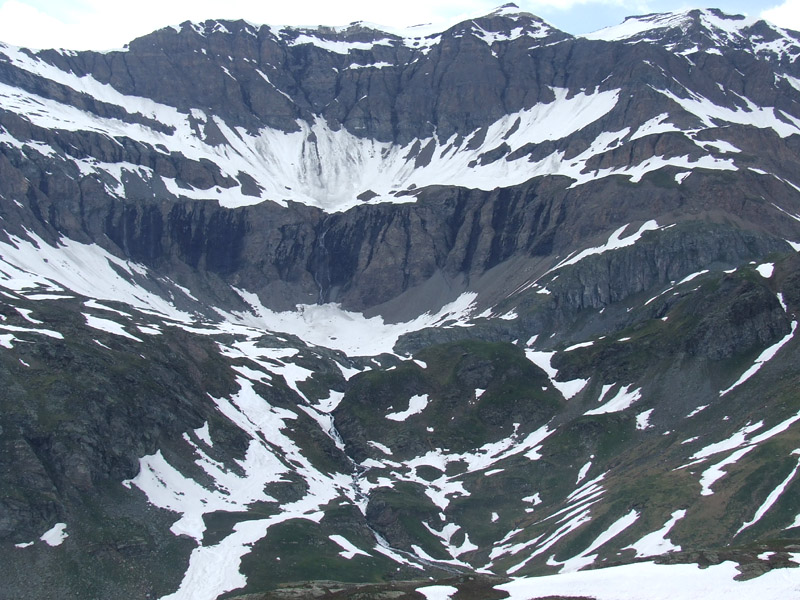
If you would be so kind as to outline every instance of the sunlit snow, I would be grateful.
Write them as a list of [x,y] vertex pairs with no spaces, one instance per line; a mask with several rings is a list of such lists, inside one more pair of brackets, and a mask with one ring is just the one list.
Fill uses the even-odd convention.
[[402,411],[387,414],[384,418],[394,421],[403,422],[409,417],[421,413],[427,406],[429,402],[427,394],[412,396],[406,409]]
[[597,408],[585,412],[584,415],[596,415],[623,411],[629,407],[641,398],[641,389],[636,389],[629,392],[630,385],[620,387],[616,395],[604,404]]
[[213,600],[223,593],[244,586],[247,580],[239,571],[240,559],[251,550],[253,544],[266,536],[271,526],[294,518],[319,522],[323,516],[320,508],[341,496],[355,498],[352,477],[340,474],[324,474],[315,469],[287,433],[288,421],[295,421],[299,415],[288,410],[272,406],[257,394],[251,381],[238,377],[239,392],[230,398],[212,398],[220,412],[248,435],[250,440],[245,456],[237,462],[241,475],[211,459],[205,451],[185,437],[197,457],[195,462],[214,482],[214,487],[206,487],[186,476],[168,462],[160,451],[140,459],[140,472],[134,479],[123,483],[128,487],[135,486],[144,492],[153,505],[175,512],[181,515],[170,530],[177,535],[188,535],[201,543],[205,529],[203,515],[217,511],[241,512],[254,502],[275,502],[265,491],[266,484],[281,481],[283,475],[291,470],[304,480],[306,491],[301,498],[293,502],[281,504],[277,513],[269,517],[237,523],[229,535],[210,547],[199,545],[191,555],[188,569],[178,590],[164,598],[170,599]]
[[756,271],[763,277],[767,279],[771,278],[773,273],[774,267],[774,263],[765,263],[756,267]]
[[720,564],[702,568],[694,564],[660,565],[650,562],[637,563],[615,567],[542,577],[521,578],[495,587],[509,594],[509,600],[529,600],[552,597],[585,597],[600,600],[674,600],[751,600],[755,598],[790,598],[796,596],[800,585],[800,569],[774,569],[758,577],[744,581],[735,580],[740,574],[735,562],[727,561]]
[[379,316],[368,318],[359,313],[345,311],[337,304],[313,305],[298,305],[295,311],[275,312],[263,306],[256,295],[242,290],[236,291],[252,306],[252,313],[236,313],[243,323],[263,329],[296,335],[310,344],[341,350],[351,356],[376,356],[383,353],[391,353],[397,341],[401,335],[452,320],[457,322],[466,320],[474,308],[475,293],[466,293],[434,314],[426,313],[409,322],[387,323]]
[[686,515],[686,510],[678,510],[672,513],[671,517],[664,525],[661,529],[646,535],[638,541],[628,547],[636,551],[637,558],[656,556],[675,551],[680,551],[681,547],[672,543],[667,537],[670,532],[676,523]]
[[[395,195],[400,191],[440,184],[453,184],[485,190],[522,183],[536,176],[559,173],[578,178],[584,162],[605,149],[607,143],[598,144],[567,165],[556,155],[533,166],[524,155],[511,162],[503,159],[481,165],[480,155],[504,143],[514,152],[524,146],[567,137],[606,115],[617,103],[618,90],[570,95],[567,89],[553,88],[554,99],[506,116],[486,128],[481,144],[471,145],[472,136],[440,139],[437,135],[402,146],[358,137],[343,128],[333,128],[321,119],[297,122],[298,131],[288,133],[267,128],[254,133],[193,108],[186,113],[144,98],[123,95],[107,84],[102,84],[88,75],[79,77],[11,48],[1,49],[17,67],[42,75],[93,97],[174,128],[169,134],[141,124],[106,118],[0,83],[0,98],[6,106],[38,126],[73,131],[94,131],[117,141],[127,137],[169,154],[176,151],[192,161],[209,160],[218,166],[224,175],[236,180],[242,172],[254,178],[261,190],[257,196],[247,196],[238,185],[230,188],[192,189],[166,177],[161,180],[174,194],[190,198],[216,200],[225,206],[236,207],[269,200],[284,204],[287,199],[319,207],[330,212],[341,211],[364,203],[356,197],[369,190],[376,195],[369,202],[414,202],[414,195]],[[134,172],[147,179],[159,177],[146,166],[101,164],[91,159],[77,160],[83,174],[108,173],[118,182],[107,190],[118,197],[124,194],[123,172]],[[193,126],[198,121],[212,121],[227,141],[223,145],[211,145],[199,138]],[[302,35],[294,43],[310,43],[348,52],[355,42],[338,42]],[[429,164],[417,165],[415,147],[433,146],[435,150]],[[1,141],[19,148],[27,143],[6,133]],[[263,84],[275,88],[266,77]],[[45,145],[40,151],[53,152]]]
[[53,547],[60,546],[68,536],[66,529],[67,525],[64,523],[58,523],[42,535],[40,539],[50,546]]
[[589,256],[600,254],[608,251],[630,246],[639,240],[644,232],[661,229],[655,220],[649,220],[640,226],[638,230],[624,237],[621,235],[630,225],[625,225],[614,231],[603,245],[586,249],[573,256],[566,258],[556,265],[551,271],[570,265],[575,264],[580,261]]
[[330,535],[329,538],[343,549],[339,554],[346,559],[351,559],[358,555],[366,556],[370,556],[370,554],[362,550],[357,547],[344,537],[340,535]]
[[731,386],[719,392],[719,396],[723,396],[744,383],[754,375],[770,360],[781,350],[781,348],[791,341],[797,328],[798,322],[793,320],[791,327],[791,331],[783,338],[773,345],[764,350],[756,359],[753,365],[746,370]]
[[88,326],[102,331],[138,342],[142,342],[142,340],[132,335],[126,331],[122,325],[116,322],[101,318],[92,315],[84,314]]
[[653,426],[649,423],[649,419],[654,409],[650,409],[639,413],[636,417],[636,428],[639,430],[645,430]]
[[[770,493],[762,504],[757,510],[753,518],[743,524],[737,531],[737,535],[746,529],[758,522],[769,510],[784,492],[787,487],[792,481],[800,468],[800,459],[786,478]],[[791,454],[796,455],[800,454],[800,450],[797,449]]]
[[617,536],[629,527],[635,523],[639,516],[638,511],[632,510],[616,521],[605,531],[598,536],[586,549],[576,556],[561,563],[553,561],[548,561],[548,564],[560,564],[563,566],[559,573],[567,573],[577,571],[593,563],[598,555],[592,553]]
[[524,351],[527,358],[546,373],[552,385],[561,393],[565,400],[569,400],[582,391],[588,382],[586,379],[576,379],[564,382],[556,380],[557,374],[557,370],[551,367],[551,361],[556,352],[538,351],[529,348]]
[[456,587],[437,585],[435,586],[430,586],[418,588],[415,591],[424,596],[426,600],[450,600],[458,591]]

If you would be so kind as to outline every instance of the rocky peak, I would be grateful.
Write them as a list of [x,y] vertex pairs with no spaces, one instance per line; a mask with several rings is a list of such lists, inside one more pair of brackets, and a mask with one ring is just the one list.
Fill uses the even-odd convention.
[[730,50],[747,52],[760,59],[789,66],[800,53],[800,36],[795,32],[779,28],[765,21],[739,15],[728,14],[718,9],[694,9],[682,12],[658,13],[628,17],[622,24],[602,29],[584,36],[589,39],[630,43],[652,43],[679,54],[690,54],[701,51],[711,54],[720,54]]
[[491,45],[497,42],[516,40],[522,38],[534,41],[538,46],[573,37],[553,27],[540,18],[530,13],[520,11],[516,4],[509,3],[484,16],[465,21],[454,26],[447,32],[456,35],[464,35],[469,34],[478,38]]

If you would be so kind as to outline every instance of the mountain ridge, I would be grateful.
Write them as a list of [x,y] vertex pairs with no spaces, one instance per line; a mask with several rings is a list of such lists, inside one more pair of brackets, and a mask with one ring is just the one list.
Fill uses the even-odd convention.
[[722,594],[790,595],[797,583],[798,475],[797,316],[800,306],[800,145],[800,93],[792,63],[755,50],[768,32],[749,25],[750,46],[700,45],[669,27],[646,43],[585,39],[542,28],[541,21],[508,8],[419,39],[419,48],[364,28],[277,30],[224,20],[167,28],[131,42],[126,52],[31,51],[0,45],[0,380],[0,555],[6,591],[11,597],[189,598],[309,596],[534,598],[552,594],[622,597],[623,589],[647,590],[646,578],[674,576],[687,599],[703,584]]

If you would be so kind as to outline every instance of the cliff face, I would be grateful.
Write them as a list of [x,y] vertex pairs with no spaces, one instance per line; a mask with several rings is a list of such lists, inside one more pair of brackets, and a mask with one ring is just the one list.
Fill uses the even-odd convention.
[[[240,22],[187,23],[133,41],[126,51],[103,54],[5,49],[0,75],[8,95],[0,119],[5,138],[0,166],[12,229],[20,223],[53,241],[59,235],[92,243],[157,268],[178,281],[202,273],[210,289],[231,284],[251,289],[268,307],[289,308],[298,302],[335,301],[356,311],[378,306],[438,275],[472,281],[511,257],[530,262],[530,275],[552,266],[552,257],[628,223],[653,219],[664,225],[687,219],[733,218],[738,225],[787,239],[793,235],[793,221],[780,211],[797,212],[790,175],[796,167],[797,102],[790,68],[781,57],[738,50],[708,52],[673,49],[674,28],[653,29],[651,43],[610,42],[569,37],[531,16],[505,9],[432,35],[392,34],[356,24],[344,29],[284,30]],[[710,35],[703,19],[721,19],[714,13],[688,13],[684,18]],[[20,214],[13,201],[30,206]]]
[[[413,592],[418,577],[435,577],[478,597],[502,597],[496,579],[631,562],[648,556],[707,565],[733,559],[750,575],[790,565],[798,521],[794,490],[798,379],[796,327],[800,293],[800,103],[797,34],[712,10],[632,18],[626,25],[577,39],[509,6],[444,30],[387,31],[359,23],[344,28],[284,29],[235,21],[188,23],[155,32],[116,52],[31,51],[0,45],[0,382],[0,564],[11,565],[3,588],[11,597],[216,597],[321,579],[284,594]],[[365,585],[348,591],[328,589],[329,579]]]

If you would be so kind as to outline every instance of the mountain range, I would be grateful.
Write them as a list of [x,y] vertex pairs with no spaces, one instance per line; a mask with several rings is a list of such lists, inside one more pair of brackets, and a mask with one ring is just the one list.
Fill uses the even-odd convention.
[[293,28],[229,21],[188,22],[151,33],[116,51],[29,50],[0,43],[0,403],[0,598],[454,598],[663,598],[790,597],[800,589],[800,343],[796,338],[800,290],[800,33],[714,9],[630,17],[621,25],[576,38],[510,4],[453,26],[394,29],[358,22],[342,27]]

